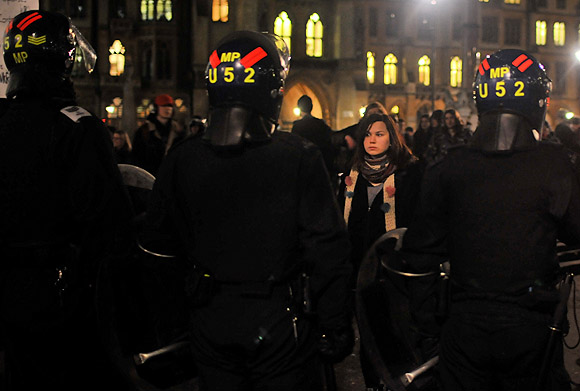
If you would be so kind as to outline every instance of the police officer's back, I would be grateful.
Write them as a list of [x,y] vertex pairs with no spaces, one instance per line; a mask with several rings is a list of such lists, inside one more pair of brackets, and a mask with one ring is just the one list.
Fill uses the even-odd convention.
[[[560,145],[539,142],[552,83],[546,75],[542,65],[529,55],[519,50],[501,50],[486,58],[479,67],[474,86],[474,93],[480,118],[480,124],[469,145],[450,149],[448,156],[439,163],[427,169],[423,186],[421,219],[409,228],[405,236],[403,250],[408,262],[421,271],[429,265],[436,266],[448,256],[451,266],[451,281],[450,312],[441,332],[439,371],[445,390],[467,389],[490,390],[532,390],[536,386],[550,331],[548,327],[559,298],[556,288],[559,266],[556,256],[556,239],[571,245],[580,245],[580,193],[578,181]],[[553,386],[544,389],[565,390],[570,388],[562,362],[561,340],[549,376]]]
[[[349,242],[320,152],[314,145],[299,137],[285,132],[274,132],[281,107],[284,82],[289,66],[286,46],[279,37],[246,31],[231,34],[222,40],[211,54],[206,74],[211,109],[207,128],[202,139],[189,137],[171,151],[162,165],[154,190],[149,215],[153,237],[175,239],[174,249],[186,255],[193,268],[187,279],[193,308],[191,329],[193,349],[200,372],[200,383],[209,390],[237,389],[244,383],[249,389],[314,390],[319,376],[317,350],[319,342],[328,360],[342,359],[352,347],[352,332],[346,308],[350,267],[348,263]],[[318,306],[317,319],[305,318],[302,295],[310,291]],[[311,289],[307,289],[308,279],[299,277],[304,273],[308,273]]]
[[[9,105],[0,120],[0,264],[2,279],[0,313],[3,325],[8,389],[25,390],[51,388],[64,390],[95,387],[115,389],[117,378],[111,382],[109,366],[104,356],[96,329],[92,296],[95,278],[101,258],[117,246],[118,231],[128,227],[130,209],[118,170],[114,162],[109,132],[99,119],[76,105],[73,85],[70,76],[75,57],[75,44],[82,38],[65,15],[42,11],[28,11],[15,17],[8,26],[4,42],[4,58],[10,73],[7,94]],[[85,55],[85,61],[90,65],[90,57]],[[92,48],[85,42],[89,55]]]

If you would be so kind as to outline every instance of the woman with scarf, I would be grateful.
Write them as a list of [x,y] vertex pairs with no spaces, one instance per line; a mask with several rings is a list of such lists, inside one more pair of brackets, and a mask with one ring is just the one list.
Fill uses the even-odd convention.
[[[342,181],[338,199],[343,209],[352,246],[351,259],[354,271],[352,285],[354,290],[359,267],[368,250],[377,239],[389,230],[408,226],[413,215],[418,198],[421,178],[421,173],[417,160],[405,144],[403,139],[397,131],[392,119],[388,115],[374,114],[362,119],[357,132],[359,137],[350,172]],[[360,361],[367,389],[380,390],[379,378],[372,369],[363,348],[361,347]]]

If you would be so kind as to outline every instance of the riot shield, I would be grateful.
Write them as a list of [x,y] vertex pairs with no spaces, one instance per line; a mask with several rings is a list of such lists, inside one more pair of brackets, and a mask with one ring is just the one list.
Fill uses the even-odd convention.
[[[103,341],[114,364],[137,391],[146,391],[191,389],[196,382],[197,372],[190,349],[188,334],[188,313],[184,290],[185,262],[178,258],[146,251],[136,241],[130,254],[122,258],[107,259],[100,268],[96,288],[96,307]],[[155,178],[146,171],[132,165],[118,165],[133,202],[142,207],[153,185]]]
[[437,273],[428,273],[421,275],[406,273],[390,262],[389,255],[400,248],[406,227],[389,231],[376,241],[368,252],[359,269],[355,299],[356,313],[361,341],[368,356],[375,373],[379,375],[387,389],[394,391],[413,390],[421,391],[436,390],[435,380],[432,375],[432,369],[438,361],[438,357],[423,358],[418,346],[418,336],[414,331],[411,320],[408,289],[408,279],[429,278],[439,279],[441,275]]

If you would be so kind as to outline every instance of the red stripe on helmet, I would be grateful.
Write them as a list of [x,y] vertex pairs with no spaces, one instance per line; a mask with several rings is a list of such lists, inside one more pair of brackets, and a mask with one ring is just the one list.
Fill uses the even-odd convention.
[[7,33],[12,29],[13,25],[13,20],[11,20],[7,27],[5,31]]
[[516,58],[512,63],[514,66],[518,67],[522,62],[528,58],[527,55],[523,54],[522,54]]
[[249,53],[240,60],[240,63],[246,68],[252,67],[255,64],[262,59],[267,56],[267,54],[260,46]]
[[482,63],[484,68],[486,71],[490,69],[490,66],[487,59],[488,58],[484,59]]
[[521,65],[517,68],[522,72],[523,72],[529,68],[533,63],[534,62],[530,59],[529,59],[526,61]]
[[483,76],[485,72],[481,64],[480,63],[478,70],[479,68],[479,73]]
[[210,61],[211,66],[214,68],[216,68],[221,62],[217,53],[218,52],[214,50],[209,59]]
[[40,16],[41,19],[42,17],[38,12],[34,12],[26,17],[22,20],[21,20],[17,26],[20,30],[22,30],[26,28],[26,26],[28,26],[30,20],[37,17]]
[[19,23],[19,27],[21,31],[25,30],[30,24],[42,18],[42,15],[39,15],[29,20],[28,20],[21,28]]

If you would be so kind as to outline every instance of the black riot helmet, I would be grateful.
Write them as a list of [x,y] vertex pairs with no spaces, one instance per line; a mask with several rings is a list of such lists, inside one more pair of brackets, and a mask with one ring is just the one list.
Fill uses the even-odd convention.
[[[211,52],[206,70],[206,82],[211,110],[208,128],[205,139],[216,145],[230,145],[239,144],[242,140],[255,141],[269,135],[273,131],[278,120],[283,98],[285,80],[289,70],[289,51],[284,41],[276,35],[251,31],[237,31],[227,36],[219,42],[215,50]],[[228,127],[227,133],[217,127]]]
[[539,139],[544,122],[552,86],[552,82],[548,77],[542,64],[537,61],[534,57],[518,49],[505,49],[496,52],[486,57],[481,63],[478,68],[473,86],[473,94],[480,119],[480,125],[472,140],[472,144],[486,150],[493,151],[508,151],[527,148]]
[[473,92],[479,115],[495,110],[517,114],[525,117],[534,129],[541,130],[547,109],[552,84],[545,71],[543,65],[530,55],[518,49],[505,49],[496,52],[486,57],[479,66],[475,79]]
[[30,10],[22,13],[13,18],[6,27],[3,46],[4,50],[3,56],[7,67],[10,72],[9,91],[16,85],[22,84],[22,79],[30,76],[34,73],[42,73],[44,77],[65,79],[70,76],[74,63],[77,46],[81,49],[87,70],[91,72],[95,65],[96,55],[93,49],[67,17],[61,14],[42,10]]

